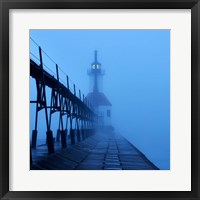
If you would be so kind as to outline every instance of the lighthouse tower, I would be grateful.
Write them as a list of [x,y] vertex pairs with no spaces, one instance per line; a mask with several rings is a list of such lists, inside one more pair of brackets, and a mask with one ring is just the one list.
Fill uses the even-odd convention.
[[111,104],[103,92],[103,76],[106,74],[102,71],[101,67],[101,63],[98,62],[97,55],[97,51],[95,51],[94,56],[94,61],[91,65],[91,67],[88,71],[88,73],[90,80],[90,85],[89,92],[86,98],[87,98],[92,105],[98,116],[98,125],[102,127],[108,129],[112,128],[111,121],[111,109],[112,105]]

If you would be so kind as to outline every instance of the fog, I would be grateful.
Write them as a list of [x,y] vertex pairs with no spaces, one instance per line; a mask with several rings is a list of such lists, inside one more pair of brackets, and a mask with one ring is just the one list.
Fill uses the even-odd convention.
[[[170,169],[170,30],[31,30],[30,35],[41,47],[58,65],[70,78],[70,83],[74,82],[79,89],[86,95],[89,91],[89,77],[86,72],[91,66],[91,64],[94,60],[94,51],[98,50],[98,60],[101,64],[102,68],[105,72],[103,79],[103,89],[104,93],[112,104],[112,124],[117,132],[121,134],[125,137],[142,152],[157,166],[161,169]],[[39,115],[38,132],[38,138],[41,139],[45,137],[46,128],[44,118],[44,113],[42,110]],[[34,129],[35,117],[35,105],[31,104],[30,111],[30,132]],[[36,88],[34,79],[30,78],[30,100],[36,100]],[[52,129],[55,135],[58,127],[57,118],[57,113],[53,117]],[[31,52],[38,58],[38,47],[30,40]],[[55,64],[47,58],[44,62],[51,70],[55,72]],[[64,73],[60,72],[61,79],[64,83],[66,80]],[[47,89],[47,97],[50,96],[50,90]]]

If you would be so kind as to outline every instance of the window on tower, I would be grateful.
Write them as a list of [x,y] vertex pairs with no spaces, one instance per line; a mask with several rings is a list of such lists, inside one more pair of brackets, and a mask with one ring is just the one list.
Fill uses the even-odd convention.
[[111,115],[111,111],[109,110],[107,110],[107,117],[110,117]]
[[92,69],[100,69],[100,65],[98,64],[93,64],[92,67]]

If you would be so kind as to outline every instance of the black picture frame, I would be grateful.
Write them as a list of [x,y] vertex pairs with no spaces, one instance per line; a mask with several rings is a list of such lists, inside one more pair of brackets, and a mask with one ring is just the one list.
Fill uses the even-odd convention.
[[[0,31],[1,29],[0,42],[1,46],[0,51],[0,113],[0,188],[0,195],[1,199],[80,199],[124,199],[128,198],[135,199],[170,199],[183,199],[187,200],[191,199],[195,200],[200,199],[200,175],[199,171],[200,161],[200,148],[198,145],[200,141],[200,137],[199,133],[200,127],[200,123],[198,123],[200,114],[200,106],[199,101],[200,91],[199,93],[200,85],[200,60],[200,4],[199,0],[95,0],[25,0],[0,0]],[[192,36],[191,40],[192,48],[192,63],[191,72],[192,76],[191,89],[192,93],[191,98],[192,106],[191,104],[192,144],[192,160],[191,164],[192,168],[192,190],[187,192],[176,191],[170,192],[159,191],[145,192],[103,191],[102,192],[88,191],[83,192],[78,191],[68,192],[64,191],[60,192],[54,191],[49,192],[45,191],[31,191],[27,192],[23,191],[9,191],[9,9],[75,9],[73,8],[80,9],[191,9],[191,23],[192,27],[191,30]]]

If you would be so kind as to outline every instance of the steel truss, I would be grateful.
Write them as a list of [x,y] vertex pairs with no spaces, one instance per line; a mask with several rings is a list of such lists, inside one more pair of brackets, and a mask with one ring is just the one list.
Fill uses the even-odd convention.
[[[54,147],[54,142],[53,133],[51,130],[52,115],[57,112],[59,113],[58,127],[56,139],[56,143],[61,141],[62,148],[67,148],[67,141],[68,137],[71,141],[71,144],[74,144],[83,140],[94,132],[94,129],[96,121],[96,116],[91,107],[85,98],[81,98],[81,93],[79,89],[79,98],[76,94],[76,88],[75,83],[73,94],[70,90],[69,83],[69,79],[67,75],[66,86],[60,82],[59,75],[58,65],[56,63],[56,78],[43,69],[43,64],[42,55],[42,51],[39,46],[40,64],[38,64],[31,59],[30,60],[30,76],[35,79],[36,84],[37,98],[35,101],[30,101],[30,103],[35,103],[36,105],[35,126],[32,132],[32,143],[31,147],[36,149],[37,145],[37,141],[38,115],[41,110],[45,110],[46,136],[46,140],[48,148],[48,153],[51,154],[55,152]],[[51,88],[50,106],[47,102],[46,87]],[[66,121],[65,118],[66,115]]]

